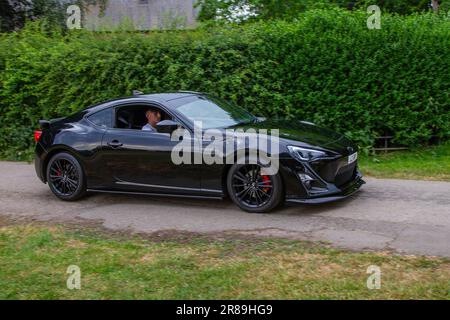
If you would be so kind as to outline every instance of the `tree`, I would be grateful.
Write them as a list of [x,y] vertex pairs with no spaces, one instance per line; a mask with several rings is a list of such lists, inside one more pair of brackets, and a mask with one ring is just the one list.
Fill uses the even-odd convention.
[[360,0],[356,2],[356,6],[361,8],[365,8],[370,5],[376,4],[380,7],[382,11],[386,11],[391,13],[395,13],[403,15],[407,15],[416,12],[420,12],[429,11],[430,7],[431,0]]
[[201,7],[199,18],[201,21],[216,20],[224,20],[232,22],[239,22],[263,19],[291,19],[298,15],[298,13],[312,8],[322,7],[326,7],[334,5],[334,1],[318,0],[285,0],[281,1],[277,0],[199,0],[196,5]]
[[423,12],[429,10],[431,6],[437,12],[441,3],[450,3],[450,0],[347,0],[244,0],[199,0],[197,5],[201,7],[199,18],[201,21],[216,20],[222,20],[232,22],[240,22],[256,20],[277,19],[294,19],[301,12],[307,10],[316,8],[339,7],[351,10],[358,9],[365,9],[369,6],[374,4],[379,6],[383,12],[397,13],[403,15],[410,14],[416,12]]
[[26,0],[0,0],[0,31],[8,31],[20,28],[23,26],[25,20],[24,11],[27,5],[28,4]]

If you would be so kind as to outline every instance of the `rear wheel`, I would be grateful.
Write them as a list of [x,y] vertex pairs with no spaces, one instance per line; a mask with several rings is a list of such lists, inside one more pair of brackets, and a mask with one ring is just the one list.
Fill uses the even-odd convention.
[[75,157],[68,153],[59,153],[52,157],[47,166],[47,181],[52,192],[59,198],[66,201],[72,201],[77,200],[84,196],[86,192],[85,176],[82,168],[79,162]]
[[254,164],[234,165],[230,170],[227,177],[227,186],[229,194],[234,203],[239,206],[242,210],[253,213],[268,213],[282,203],[283,197],[283,193],[282,182],[279,174],[273,175],[261,175],[261,166]]

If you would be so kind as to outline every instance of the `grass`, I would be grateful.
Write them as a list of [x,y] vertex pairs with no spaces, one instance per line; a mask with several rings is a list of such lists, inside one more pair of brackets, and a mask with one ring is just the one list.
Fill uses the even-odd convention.
[[[90,231],[75,231],[56,226],[29,225],[8,225],[0,228],[0,299],[449,299],[450,261],[438,258],[393,255],[386,253],[362,253],[343,251],[306,243],[283,240],[256,240],[210,241],[195,238],[183,243],[171,240],[157,242],[135,237],[121,237]],[[366,285],[367,277],[366,271],[369,265],[378,265],[382,270],[381,290],[369,290]],[[81,270],[81,290],[69,290],[66,286],[68,265],[78,265]]]
[[450,181],[450,141],[438,146],[406,151],[400,151],[383,154],[379,154],[375,156],[361,157],[359,164],[362,172],[366,175],[378,178],[389,178],[410,179],[425,180]]

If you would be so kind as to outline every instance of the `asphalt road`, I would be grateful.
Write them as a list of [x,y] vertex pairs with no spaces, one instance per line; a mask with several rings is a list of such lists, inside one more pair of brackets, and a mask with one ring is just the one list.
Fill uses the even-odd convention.
[[22,163],[0,162],[0,215],[7,215],[14,218],[25,217],[43,221],[68,222],[100,222],[107,229],[147,233],[184,231],[214,235],[226,234],[239,235],[274,236],[304,240],[325,241],[337,247],[359,250],[391,250],[399,253],[442,256],[450,257],[450,183],[421,181],[366,179],[367,183],[360,192],[345,201],[317,206],[300,205],[285,207],[272,214],[256,215],[242,212],[229,201],[209,200],[198,200],[100,194],[93,195],[76,203],[62,202],[52,195],[47,185],[42,184],[36,176],[32,165]]

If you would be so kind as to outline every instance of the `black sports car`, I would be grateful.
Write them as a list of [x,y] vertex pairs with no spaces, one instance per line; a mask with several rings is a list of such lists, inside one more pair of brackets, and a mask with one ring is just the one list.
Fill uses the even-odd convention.
[[[41,130],[35,131],[36,149],[35,167],[38,176],[44,183],[48,183],[52,192],[62,200],[77,200],[87,192],[123,193],[168,196],[221,199],[228,196],[242,209],[249,212],[268,212],[285,201],[297,203],[322,203],[342,199],[357,191],[364,182],[357,166],[357,147],[342,135],[307,122],[279,120],[268,120],[256,117],[242,109],[209,94],[189,92],[154,94],[136,93],[132,96],[108,101],[88,108],[69,117],[48,121],[40,120]],[[203,134],[211,129],[219,132],[234,132],[252,129],[259,133],[266,129],[279,131],[276,148],[268,150],[266,155],[278,161],[277,171],[268,174],[264,163],[247,161],[254,150],[259,147],[246,142],[236,149],[231,148],[233,162],[229,162],[230,152],[217,153],[228,161],[209,163],[190,162],[176,163],[173,159],[173,150],[182,142],[200,145],[194,152],[193,157],[207,149],[213,139],[204,139]],[[180,129],[193,134],[192,138],[180,137],[174,140],[172,133]],[[214,138],[215,144],[227,145],[230,135],[222,139]],[[153,114],[157,116],[157,124],[149,122]],[[199,134],[196,126],[200,121],[203,125]]]

